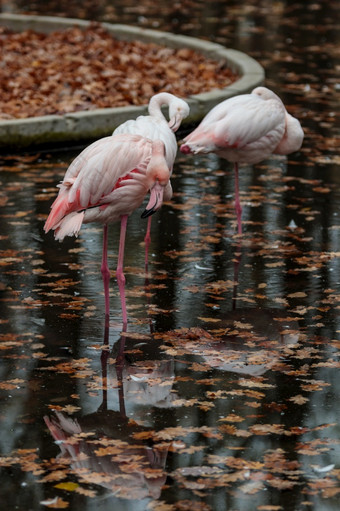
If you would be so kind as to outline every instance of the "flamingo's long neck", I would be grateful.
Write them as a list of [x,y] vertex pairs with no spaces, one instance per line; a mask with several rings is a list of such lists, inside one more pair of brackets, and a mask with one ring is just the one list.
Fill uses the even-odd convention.
[[169,106],[170,99],[170,95],[168,93],[164,92],[152,97],[150,101],[148,109],[150,116],[161,118],[166,120],[165,116],[164,116],[162,111],[161,108],[162,105],[166,105]]

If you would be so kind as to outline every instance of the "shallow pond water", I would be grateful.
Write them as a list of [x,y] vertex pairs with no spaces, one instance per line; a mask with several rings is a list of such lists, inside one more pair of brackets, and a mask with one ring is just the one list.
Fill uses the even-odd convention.
[[[55,187],[79,149],[28,155],[3,155],[1,159],[0,234],[1,297],[0,348],[1,497],[9,510],[57,508],[100,510],[219,511],[338,510],[339,489],[339,372],[340,322],[339,237],[340,221],[339,162],[336,146],[337,129],[335,123],[339,90],[336,86],[336,53],[331,1],[303,10],[302,4],[278,2],[271,11],[267,2],[238,6],[233,2],[215,2],[211,12],[203,12],[203,3],[193,2],[195,16],[176,25],[178,31],[209,37],[252,54],[266,66],[267,85],[276,90],[303,124],[306,136],[302,150],[288,158],[274,157],[254,167],[242,167],[240,184],[244,231],[243,237],[235,235],[232,166],[212,155],[200,158],[178,154],[173,179],[174,197],[153,218],[148,272],[144,266],[144,238],[146,223],[137,212],[129,219],[125,263],[128,321],[127,332],[122,332],[120,301],[115,279],[119,226],[110,227],[111,309],[109,329],[105,328],[103,291],[100,271],[102,228],[94,225],[84,227],[79,238],[58,243],[43,233],[43,224],[56,191]],[[174,13],[168,12],[161,21],[146,1],[138,22],[174,28]],[[117,21],[108,1],[102,4],[102,16]],[[134,22],[137,14],[126,6],[123,22]],[[314,23],[322,40],[310,28]]]

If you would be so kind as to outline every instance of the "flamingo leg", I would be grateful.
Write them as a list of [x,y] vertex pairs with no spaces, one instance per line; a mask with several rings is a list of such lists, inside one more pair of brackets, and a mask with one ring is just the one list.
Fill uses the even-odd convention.
[[240,203],[239,192],[239,180],[238,163],[235,162],[234,166],[235,182],[235,210],[237,217],[238,230],[238,234],[242,234],[242,223],[241,219],[242,213],[242,207]]
[[123,319],[123,325],[126,326],[127,322],[126,302],[125,297],[125,277],[123,271],[125,240],[127,223],[128,215],[122,215],[121,218],[120,241],[119,245],[118,260],[116,275],[119,290],[120,294],[122,313]]
[[147,273],[148,267],[148,260],[149,248],[151,240],[151,225],[152,217],[150,216],[148,217],[147,228],[144,240],[145,244],[145,270]]
[[108,243],[108,227],[105,223],[103,231],[103,246],[102,259],[101,270],[103,281],[104,286],[105,304],[105,321],[107,325],[109,317],[110,311],[109,288],[110,277],[110,273],[108,265],[107,253]]

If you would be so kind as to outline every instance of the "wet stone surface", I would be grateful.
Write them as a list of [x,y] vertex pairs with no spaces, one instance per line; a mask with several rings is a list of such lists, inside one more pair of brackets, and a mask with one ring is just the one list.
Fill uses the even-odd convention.
[[[339,494],[339,349],[340,345],[339,222],[340,201],[336,119],[338,100],[336,34],[331,2],[309,4],[308,8],[297,2],[240,6],[233,2],[216,2],[210,9],[199,2],[183,3],[176,25],[171,9],[158,18],[149,2],[142,2],[138,10],[125,2],[125,7],[103,5],[96,18],[116,22],[121,12],[122,21],[159,27],[208,38],[248,53],[266,67],[267,85],[281,95],[291,113],[301,120],[306,135],[302,150],[286,158],[277,156],[253,167],[245,166],[239,172],[244,234],[237,237],[233,200],[234,189],[232,165],[214,156],[177,156],[173,179],[174,198],[154,216],[148,272],[144,266],[144,239],[146,224],[137,211],[129,220],[125,262],[128,326],[122,333],[120,302],[115,277],[119,229],[116,224],[109,229],[109,263],[112,271],[110,329],[105,332],[103,287],[100,274],[102,227],[85,225],[78,239],[66,239],[61,245],[43,233],[43,224],[56,193],[56,185],[80,148],[39,154],[1,155],[0,232],[1,299],[0,344],[1,497],[9,510],[43,508],[101,510],[218,511],[337,510]],[[79,16],[91,17],[85,1]],[[49,14],[61,14],[48,2]],[[111,348],[102,348],[106,333]]]

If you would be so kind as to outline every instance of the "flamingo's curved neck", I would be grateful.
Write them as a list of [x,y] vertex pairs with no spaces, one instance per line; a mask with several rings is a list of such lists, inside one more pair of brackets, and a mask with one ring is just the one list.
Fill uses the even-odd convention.
[[152,97],[149,104],[148,109],[150,115],[153,116],[165,119],[165,117],[162,112],[161,110],[161,106],[164,105],[169,105],[171,97],[168,93],[164,92],[156,95]]

